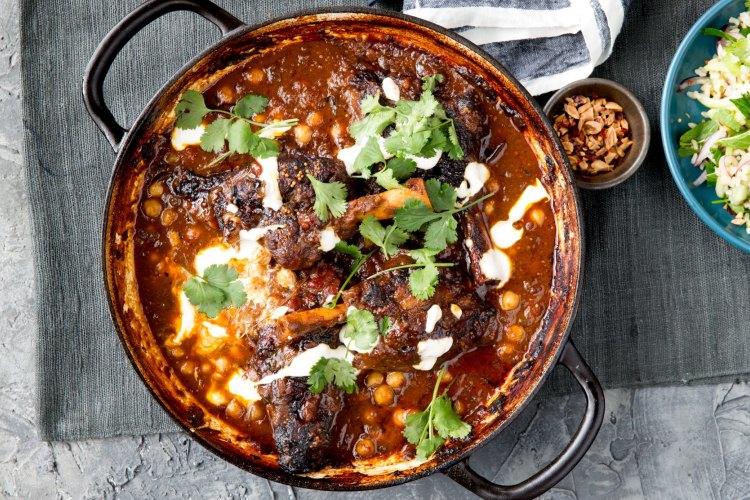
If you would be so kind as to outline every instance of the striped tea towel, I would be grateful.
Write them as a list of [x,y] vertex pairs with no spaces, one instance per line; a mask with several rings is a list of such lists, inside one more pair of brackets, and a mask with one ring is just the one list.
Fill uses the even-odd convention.
[[615,39],[619,35],[630,0],[404,0],[404,13],[430,21],[455,31],[480,46],[508,67],[533,96],[558,89],[569,83],[589,76],[594,68],[610,56]]

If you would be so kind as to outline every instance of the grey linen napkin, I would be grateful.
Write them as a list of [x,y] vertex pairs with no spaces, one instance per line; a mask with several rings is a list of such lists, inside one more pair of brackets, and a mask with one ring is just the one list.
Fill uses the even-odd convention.
[[[34,228],[39,333],[37,343],[38,427],[42,439],[63,440],[166,431],[177,428],[152,399],[128,362],[114,332],[104,300],[100,273],[99,238],[103,201],[114,156],[106,142],[85,113],[80,96],[80,80],[86,63],[98,42],[113,25],[139,4],[137,0],[114,2],[71,0],[64,3],[21,0],[21,12],[26,171]],[[637,175],[621,186],[602,193],[582,193],[586,217],[587,255],[585,285],[573,338],[606,387],[706,379],[750,372],[749,295],[750,257],[724,243],[697,219],[679,196],[664,163],[659,140],[655,134],[649,158]],[[115,64],[105,87],[109,105],[122,124],[131,123],[145,103],[180,65],[220,36],[210,24],[189,13],[175,13],[155,22],[127,46]],[[684,33],[711,2],[681,2],[665,0],[635,1],[612,56],[596,73],[624,83],[641,98],[655,121],[661,87],[670,57]],[[317,5],[337,5],[338,1],[217,0],[223,7],[249,23]],[[554,391],[567,389],[570,382],[556,375],[549,385]],[[341,0],[350,6],[367,3]],[[664,19],[670,19],[669,29],[664,29]]]

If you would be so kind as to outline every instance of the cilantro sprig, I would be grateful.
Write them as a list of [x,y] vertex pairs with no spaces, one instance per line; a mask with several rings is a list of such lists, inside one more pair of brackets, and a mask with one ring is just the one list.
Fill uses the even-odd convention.
[[192,305],[197,306],[199,311],[210,318],[215,318],[220,311],[231,306],[240,307],[246,303],[247,297],[242,282],[238,280],[238,273],[235,269],[223,264],[213,264],[206,268],[202,276],[195,276],[185,282],[183,286],[183,291]]
[[345,212],[347,208],[347,191],[346,186],[342,183],[337,181],[331,182],[323,182],[318,180],[310,174],[306,174],[312,185],[315,195],[314,210],[322,222],[327,222],[329,219],[329,213],[337,218],[342,216]]
[[414,297],[420,300],[426,300],[434,294],[436,286],[438,282],[439,274],[438,268],[445,267],[451,267],[455,264],[446,262],[436,262],[435,257],[439,252],[425,248],[412,250],[408,253],[415,262],[411,264],[407,264],[396,266],[382,270],[371,275],[366,279],[372,279],[376,277],[396,270],[414,268],[420,268],[411,272],[409,279],[409,285],[410,291]]
[[[218,153],[227,150],[211,163],[219,163],[233,153],[249,154],[258,159],[278,156],[279,152],[278,144],[268,136],[285,130],[297,124],[297,118],[268,123],[264,123],[253,120],[253,116],[264,111],[268,103],[268,98],[257,94],[246,95],[237,102],[231,111],[207,108],[202,93],[192,90],[187,90],[175,108],[177,116],[175,127],[183,129],[193,129],[200,126],[205,116],[210,113],[219,113],[229,118],[217,118],[207,126],[200,139],[200,146],[204,151]],[[259,127],[256,131],[252,127]]]
[[[423,77],[422,94],[417,101],[399,100],[393,107],[381,105],[379,101],[379,94],[367,96],[361,102],[362,119],[350,125],[349,132],[356,142],[364,146],[354,161],[353,170],[361,177],[367,179],[372,175],[371,166],[385,162],[385,156],[383,149],[400,160],[393,163],[389,162],[384,168],[375,174],[376,182],[386,189],[392,189],[397,186],[398,178],[405,178],[412,174],[417,164],[402,162],[412,156],[429,158],[441,151],[447,151],[449,157],[455,160],[461,160],[464,154],[459,142],[453,119],[449,118],[445,110],[433,93],[437,84],[445,80],[440,73]],[[384,140],[381,135],[390,125],[394,128]],[[410,168],[410,172],[404,174],[402,168]]]
[[424,237],[425,247],[439,252],[446,248],[448,244],[455,243],[457,239],[457,221],[455,215],[477,204],[494,195],[494,193],[487,194],[466,205],[456,206],[457,194],[454,188],[447,184],[441,183],[435,179],[429,179],[426,183],[426,187],[432,208],[428,207],[423,201],[414,199],[407,200],[403,207],[399,208],[394,215],[394,220],[397,226],[407,232],[424,231]]
[[450,438],[461,439],[469,435],[472,426],[461,420],[453,408],[452,401],[447,395],[447,388],[442,394],[438,396],[439,387],[446,368],[442,367],[437,377],[430,404],[421,412],[410,414],[405,420],[405,427],[403,433],[408,442],[416,446],[417,457],[423,460],[429,457],[442,446],[446,439]]
[[357,390],[356,378],[357,376],[357,371],[351,363],[347,360],[339,358],[331,358],[323,357],[316,362],[311,369],[307,381],[310,391],[316,394],[321,393],[327,385],[332,384],[340,388],[349,394]]
[[366,239],[376,245],[383,253],[386,259],[395,254],[399,247],[409,238],[409,234],[398,227],[394,224],[384,227],[374,216],[369,215],[360,223],[359,230],[360,234]]
[[343,292],[346,288],[353,277],[367,259],[375,253],[374,250],[367,253],[363,254],[359,248],[355,246],[339,240],[334,248],[334,250],[354,258],[349,274],[340,287],[337,293],[334,297],[332,301],[323,307],[334,308],[338,302]]
[[[372,312],[351,307],[347,312],[346,324],[342,329],[342,337],[349,340],[346,346],[346,354],[349,355],[350,351],[349,346],[353,343],[359,350],[368,350],[377,343],[379,334],[384,336],[390,326],[390,318],[385,316],[381,322],[376,321]],[[323,357],[312,368],[307,382],[312,393],[321,393],[328,384],[335,385],[349,394],[357,390],[356,378],[357,371],[348,359],[334,358],[327,358]]]

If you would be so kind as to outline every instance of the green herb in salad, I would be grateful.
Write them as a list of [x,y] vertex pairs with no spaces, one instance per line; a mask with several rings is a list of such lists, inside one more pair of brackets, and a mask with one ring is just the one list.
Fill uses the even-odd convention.
[[713,188],[718,199],[713,202],[723,206],[733,215],[730,223],[745,227],[750,234],[750,93],[746,91],[750,85],[750,25],[748,13],[744,13],[730,19],[724,29],[707,28],[702,31],[707,35],[718,37],[717,53],[702,66],[696,69],[696,77],[686,80],[680,88],[687,88],[700,83],[698,90],[687,90],[687,96],[698,101],[707,108],[701,113],[703,119],[680,136],[678,154],[684,157],[689,157],[694,165],[702,170],[693,183],[697,186],[703,184]]

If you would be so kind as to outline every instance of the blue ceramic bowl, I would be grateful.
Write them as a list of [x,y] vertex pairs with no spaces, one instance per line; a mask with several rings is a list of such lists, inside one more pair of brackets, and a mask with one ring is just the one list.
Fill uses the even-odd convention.
[[705,27],[723,28],[730,17],[735,17],[745,9],[744,0],[721,0],[705,13],[690,30],[679,47],[670,65],[663,89],[660,114],[661,136],[666,157],[672,175],[680,191],[690,206],[703,221],[721,237],[736,247],[750,253],[750,235],[746,232],[745,227],[731,224],[732,216],[719,205],[710,203],[717,198],[714,188],[706,185],[694,186],[693,181],[699,177],[701,170],[692,165],[689,158],[682,158],[677,155],[679,137],[687,130],[689,122],[697,123],[702,119],[701,114],[706,108],[696,101],[688,97],[685,92],[678,93],[680,82],[694,74],[695,68],[700,67],[716,53],[716,38],[701,34],[701,30]]

